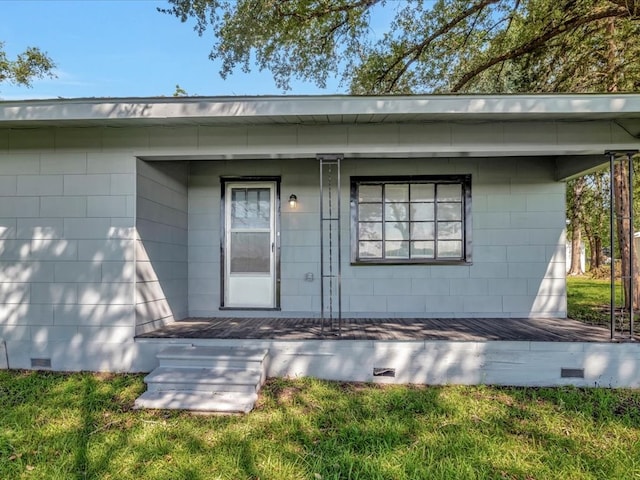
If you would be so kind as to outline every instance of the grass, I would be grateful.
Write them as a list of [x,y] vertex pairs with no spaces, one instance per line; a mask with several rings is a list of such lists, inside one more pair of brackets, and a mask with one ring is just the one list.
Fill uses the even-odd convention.
[[[610,327],[610,281],[583,277],[567,277],[567,295],[568,317],[587,323]],[[629,312],[619,312],[619,308],[622,304],[622,287],[619,282],[616,286],[616,331],[628,333],[629,329]],[[640,334],[640,313],[636,310],[634,314],[634,331],[636,335]]]
[[[609,325],[610,317],[610,281],[581,277],[572,276],[567,278],[567,293],[568,315],[571,318],[589,323],[604,325]],[[622,290],[619,284],[616,287],[616,306],[621,303]]]
[[381,386],[302,379],[294,380],[272,379],[266,384],[256,410],[244,416],[205,416],[179,412],[130,410],[134,399],[144,388],[140,375],[109,375],[0,371],[0,479],[313,479],[640,479],[640,391],[606,389]]

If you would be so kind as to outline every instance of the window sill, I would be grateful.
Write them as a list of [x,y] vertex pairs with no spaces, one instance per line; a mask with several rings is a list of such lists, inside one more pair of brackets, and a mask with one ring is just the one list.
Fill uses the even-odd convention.
[[412,265],[435,266],[469,266],[474,264],[470,261],[460,260],[430,260],[426,261],[422,260],[384,260],[377,259],[373,260],[361,260],[351,261],[350,266],[368,266],[375,265],[379,266],[394,265]]
[[230,311],[281,311],[280,307],[273,308],[269,307],[235,307],[221,306],[220,305],[219,310]]

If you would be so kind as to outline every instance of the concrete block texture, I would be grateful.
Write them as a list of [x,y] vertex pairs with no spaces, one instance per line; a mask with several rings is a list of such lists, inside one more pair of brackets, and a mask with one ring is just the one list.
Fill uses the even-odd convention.
[[[282,201],[280,205],[281,302],[283,315],[298,313],[313,315],[319,314],[319,208],[318,165],[315,159],[285,159],[151,162],[136,159],[151,147],[155,155],[202,150],[258,152],[260,148],[293,151],[300,146],[321,145],[340,140],[351,150],[368,145],[384,148],[390,143],[406,149],[430,141],[437,142],[438,158],[405,159],[347,158],[342,163],[342,270],[344,315],[431,316],[551,315],[566,311],[563,277],[564,209],[563,186],[553,182],[553,162],[546,158],[440,158],[450,146],[528,141],[528,129],[505,124],[464,130],[460,125],[414,125],[407,128],[353,125],[347,128],[262,127],[258,129],[227,127],[185,127],[165,129],[67,129],[63,131],[11,132],[0,140],[0,281],[2,294],[13,307],[10,321],[38,329],[26,334],[41,343],[62,341],[69,329],[47,335],[44,328],[56,321],[72,329],[82,321],[93,327],[127,318],[130,326],[155,324],[188,311],[220,316],[220,176],[280,176]],[[350,176],[443,175],[472,173],[472,265],[382,265],[360,266],[350,264]],[[568,142],[580,132],[547,128],[554,141],[559,134]],[[292,209],[285,202],[291,192],[298,196],[300,208]],[[118,338],[125,342],[126,325],[118,325]],[[142,280],[136,292],[130,287],[135,278]],[[306,273],[314,274],[314,282],[304,282]],[[25,301],[34,308],[21,309]]]
[[44,175],[59,174],[72,174],[83,175],[87,173],[87,153],[64,153],[45,152],[40,157],[40,173]]
[[[136,244],[136,277],[138,281],[135,294],[136,310],[136,332],[146,331],[148,325],[159,325],[185,316],[188,309],[188,210],[188,165],[183,162],[145,162],[137,159],[136,194],[136,215],[138,240]],[[183,141],[188,141],[189,135],[197,133],[197,129],[177,129],[164,132]],[[152,142],[167,141],[153,137]]]
[[109,195],[111,186],[111,176],[107,174],[89,174],[85,175],[64,175],[64,195],[84,195],[88,196],[93,195]]
[[[547,285],[544,279],[555,278],[560,261],[554,253],[563,238],[564,219],[564,201],[560,190],[552,181],[553,163],[547,159],[427,159],[361,160],[347,159],[343,161],[342,220],[343,261],[349,258],[351,244],[349,197],[350,175],[398,175],[472,173],[472,249],[473,265],[395,265],[359,266],[342,263],[343,314],[359,316],[369,313],[395,315],[422,313],[427,316],[503,316],[509,314],[503,303],[503,297],[510,295],[526,296],[530,290],[529,283]],[[319,276],[319,191],[316,161],[309,160],[289,164],[284,161],[200,162],[191,169],[189,201],[189,258],[191,285],[196,285],[195,277],[219,277],[220,238],[220,175],[244,176],[281,175],[282,196],[291,191],[297,194],[301,208],[294,211],[283,201],[281,209],[281,291],[283,313],[306,305],[308,294],[313,298],[310,314],[316,314],[319,303],[319,285],[300,284],[307,271]],[[218,299],[205,301],[193,290],[188,298],[199,305],[198,312],[211,308],[209,315],[218,315]],[[355,143],[370,138],[376,128],[350,131],[350,137]],[[537,173],[532,180],[518,172],[528,167]],[[450,126],[446,126],[453,138],[465,134]],[[504,138],[505,129],[490,133]],[[417,130],[402,135],[407,138],[418,135]],[[480,202],[477,210],[474,203],[476,191]]]

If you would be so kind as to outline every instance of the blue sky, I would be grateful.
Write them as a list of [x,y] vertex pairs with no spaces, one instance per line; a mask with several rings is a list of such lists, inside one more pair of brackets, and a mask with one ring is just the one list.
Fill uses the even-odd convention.
[[[176,18],[156,11],[156,7],[168,5],[165,1],[143,0],[0,0],[0,37],[10,58],[30,46],[38,46],[49,54],[57,64],[57,79],[34,80],[33,88],[19,87],[4,83],[0,85],[0,99],[11,100],[34,98],[47,98],[171,96],[177,83],[191,95],[262,95],[283,93],[275,85],[269,72],[245,74],[238,71],[223,81],[218,74],[219,66],[208,58],[212,42],[211,33],[200,38],[193,29],[193,23],[182,23]],[[336,82],[321,90],[312,84],[293,82],[290,94],[322,94],[343,93]]]

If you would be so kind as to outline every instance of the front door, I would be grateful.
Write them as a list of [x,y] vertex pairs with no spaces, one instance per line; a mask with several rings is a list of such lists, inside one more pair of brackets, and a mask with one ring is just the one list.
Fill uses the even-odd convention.
[[225,240],[224,263],[225,278],[224,307],[241,308],[276,308],[276,182],[252,181],[248,182],[226,183],[225,190]]

